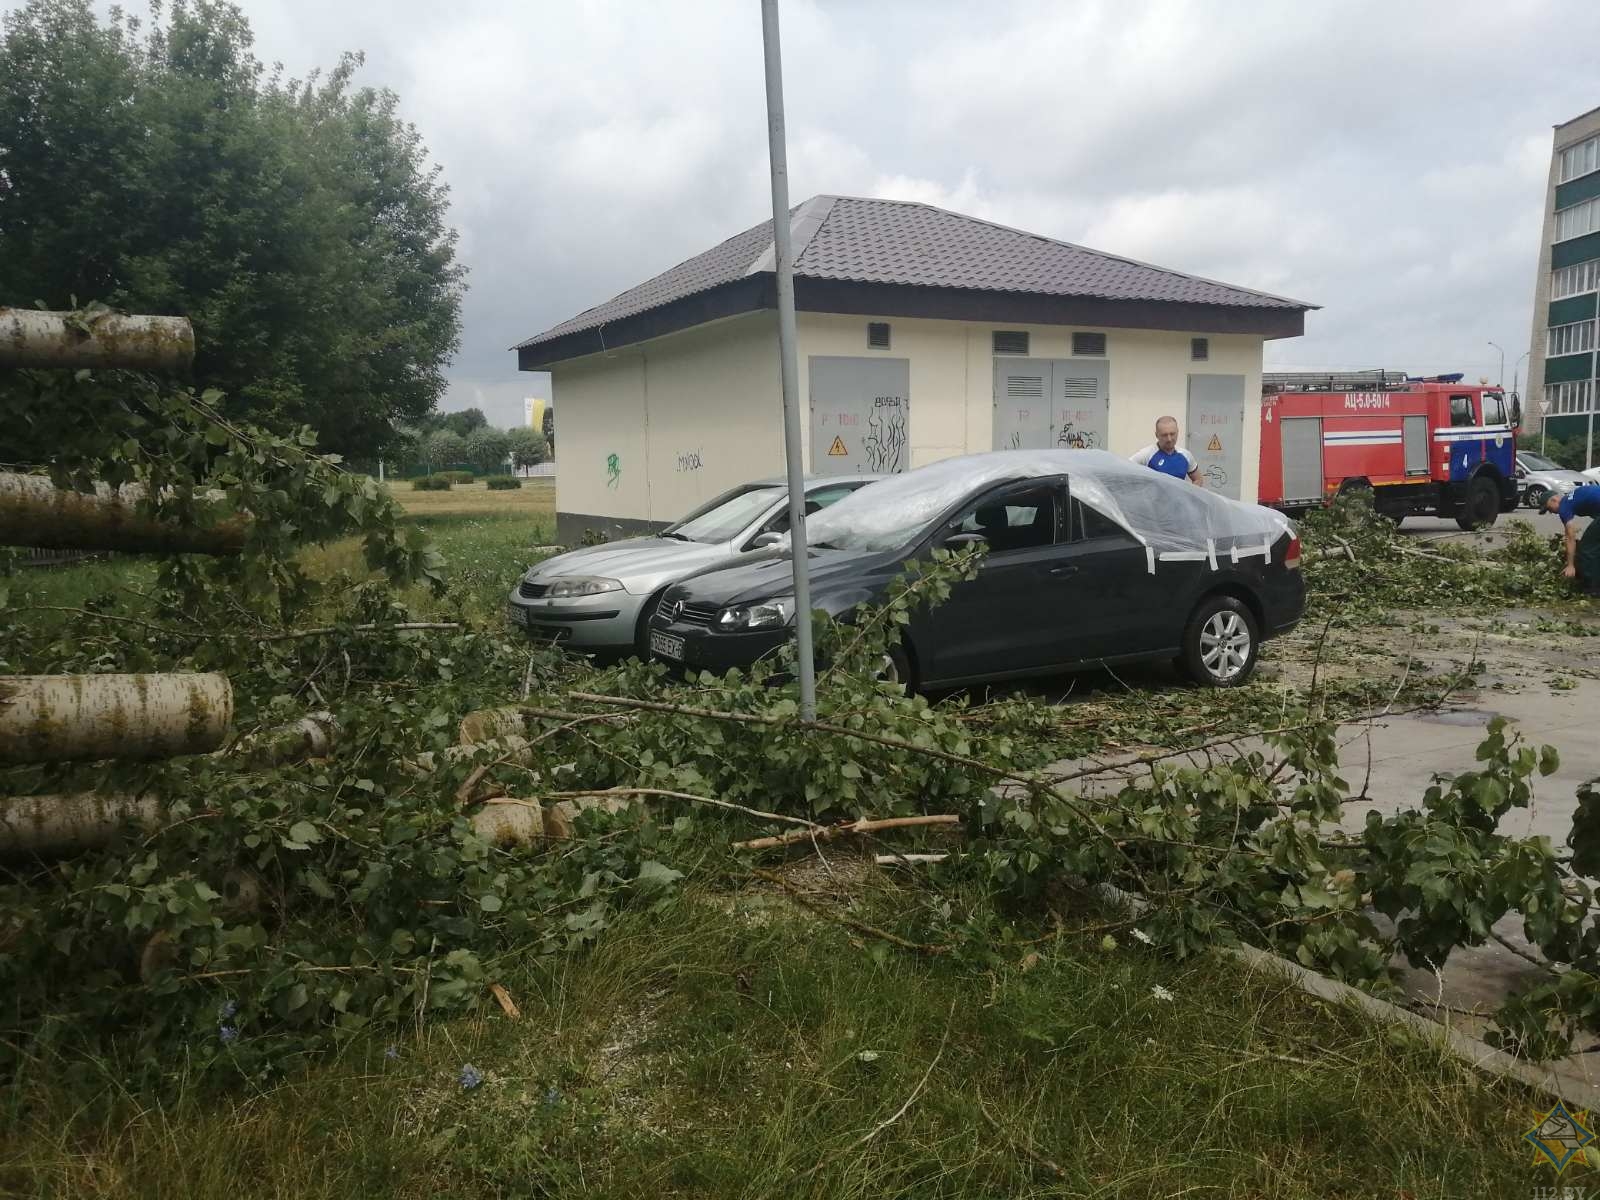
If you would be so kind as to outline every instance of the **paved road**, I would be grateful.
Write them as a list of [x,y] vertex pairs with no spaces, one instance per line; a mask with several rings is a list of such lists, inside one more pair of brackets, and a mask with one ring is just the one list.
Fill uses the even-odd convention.
[[1406,518],[1400,528],[1405,535],[1426,541],[1438,540],[1477,543],[1493,546],[1503,539],[1506,525],[1515,521],[1532,526],[1536,532],[1546,536],[1561,532],[1560,520],[1554,514],[1522,508],[1511,514],[1502,514],[1493,526],[1486,530],[1469,532],[1461,530],[1454,520],[1419,516]]

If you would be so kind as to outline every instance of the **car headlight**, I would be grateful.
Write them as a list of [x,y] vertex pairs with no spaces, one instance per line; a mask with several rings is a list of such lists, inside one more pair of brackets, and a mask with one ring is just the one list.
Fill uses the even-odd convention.
[[585,596],[621,590],[623,585],[617,580],[600,577],[588,577],[571,576],[558,578],[551,583],[545,596],[552,599]]
[[792,611],[790,603],[786,601],[771,601],[744,606],[736,606],[723,609],[718,615],[717,624],[719,628],[728,631],[781,627],[787,624]]

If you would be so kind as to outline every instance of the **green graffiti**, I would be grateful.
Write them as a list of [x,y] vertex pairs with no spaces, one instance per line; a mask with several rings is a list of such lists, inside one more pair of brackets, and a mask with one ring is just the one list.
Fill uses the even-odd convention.
[[613,488],[617,487],[620,481],[621,472],[619,454],[612,453],[607,456],[606,467],[608,476],[607,485]]

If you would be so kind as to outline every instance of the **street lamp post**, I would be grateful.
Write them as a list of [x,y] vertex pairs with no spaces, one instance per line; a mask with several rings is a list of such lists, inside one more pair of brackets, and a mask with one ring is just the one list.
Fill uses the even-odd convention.
[[1499,373],[1497,377],[1497,385],[1503,389],[1503,376],[1504,350],[1494,342],[1490,341],[1487,344],[1499,351],[1500,359]]

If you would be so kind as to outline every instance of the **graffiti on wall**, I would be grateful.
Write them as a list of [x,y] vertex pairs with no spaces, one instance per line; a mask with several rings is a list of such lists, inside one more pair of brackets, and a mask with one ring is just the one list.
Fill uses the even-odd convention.
[[681,452],[676,455],[676,471],[680,473],[701,470],[703,466],[702,451],[696,450],[692,451]]
[[608,454],[606,459],[607,487],[616,488],[620,482],[621,472],[619,455],[615,452]]
[[905,470],[905,450],[907,442],[907,416],[905,400],[900,396],[879,396],[874,399],[873,408],[868,420],[869,432],[863,444],[868,470],[874,473],[893,473]]

